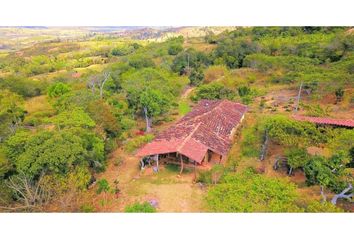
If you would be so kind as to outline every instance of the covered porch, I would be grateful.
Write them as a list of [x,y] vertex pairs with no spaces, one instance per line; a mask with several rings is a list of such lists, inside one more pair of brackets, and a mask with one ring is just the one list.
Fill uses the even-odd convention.
[[223,159],[224,160],[223,156],[208,150],[204,155],[202,159],[199,161],[194,160],[187,156],[183,154],[176,152],[167,153],[151,155],[146,157],[150,160],[148,165],[155,167],[157,172],[160,164],[169,164],[176,165],[180,166],[180,174],[182,173],[184,168],[190,168],[196,170],[196,169],[209,170],[211,169],[213,165],[218,164],[224,164]]

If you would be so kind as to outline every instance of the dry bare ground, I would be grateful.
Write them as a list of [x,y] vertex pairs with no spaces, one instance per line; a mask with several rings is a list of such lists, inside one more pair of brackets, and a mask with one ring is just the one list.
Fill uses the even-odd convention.
[[[121,191],[118,197],[114,194],[108,194],[108,197],[103,194],[94,197],[95,194],[97,195],[92,187],[90,196],[94,198],[95,211],[114,212],[120,212],[124,211],[125,206],[137,202],[142,202],[156,199],[158,203],[157,212],[198,212],[205,211],[203,204],[204,191],[198,185],[193,183],[193,173],[184,173],[178,178],[178,172],[171,171],[161,166],[159,173],[154,173],[150,167],[141,172],[138,165],[139,159],[126,153],[122,149],[118,149],[112,153],[108,161],[108,166],[105,172],[97,176],[97,180],[105,178],[113,186],[116,178],[119,182],[118,186]],[[117,158],[122,159],[122,164],[115,166],[114,163]],[[105,197],[107,198],[106,204],[101,204]]]

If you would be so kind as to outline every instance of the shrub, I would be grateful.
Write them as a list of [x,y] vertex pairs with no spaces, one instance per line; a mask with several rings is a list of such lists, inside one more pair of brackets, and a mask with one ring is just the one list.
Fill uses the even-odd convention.
[[198,172],[197,180],[195,181],[207,184],[211,184],[212,183],[211,172],[212,171],[202,171]]
[[235,92],[227,88],[222,84],[218,82],[213,82],[209,84],[202,85],[196,89],[195,94],[192,98],[195,101],[202,99],[216,100],[217,99],[226,99],[233,100],[235,96]]
[[134,50],[134,48],[133,47],[129,47],[123,46],[125,47],[118,47],[114,48],[111,50],[111,54],[114,56],[124,56],[129,54],[133,52]]
[[225,76],[228,70],[227,70],[226,66],[222,65],[213,65],[206,69],[204,73],[204,81],[205,83],[209,83],[216,80],[221,78],[221,77]]
[[110,186],[107,180],[106,179],[102,179],[97,182],[98,188],[96,192],[98,194],[102,193],[100,192],[105,192],[105,193],[110,191]]
[[176,55],[183,50],[183,47],[179,44],[172,44],[168,49],[168,54],[171,55]]
[[70,91],[70,87],[66,84],[59,82],[58,82],[48,88],[48,96],[51,97],[57,97],[61,96]]
[[82,204],[84,205],[80,206],[80,212],[89,213],[91,213],[95,211],[94,207],[90,204]]
[[106,153],[110,153],[116,149],[117,147],[117,140],[114,138],[108,138],[105,142],[105,144],[104,149]]
[[191,72],[190,77],[189,75],[190,84],[194,86],[196,86],[200,85],[200,84],[203,80],[204,79],[204,75],[203,71],[199,68],[195,69],[194,68]]
[[131,153],[135,150],[140,147],[144,144],[150,142],[152,139],[153,141],[154,135],[152,134],[147,134],[143,136],[139,136],[128,141],[125,146],[125,150],[130,153]]
[[128,59],[130,60],[128,61],[130,66],[135,68],[138,69],[143,68],[154,67],[155,65],[151,58],[145,57],[147,56],[136,55]]
[[243,129],[242,132],[242,136],[243,140],[241,144],[241,154],[246,157],[257,157],[260,155],[261,143],[263,133],[260,129],[255,126],[251,126],[253,127],[248,127]]
[[331,203],[329,202],[325,202],[313,201],[311,202],[310,202],[306,208],[306,212],[312,213],[316,213],[337,212],[344,212],[342,208],[337,207]]
[[316,127],[316,125],[312,123],[304,122],[297,121],[280,115],[269,117],[265,120],[265,128],[268,132],[269,136],[274,142],[288,146],[307,146],[312,144],[317,145],[321,143],[325,143],[328,141],[328,137],[326,134],[327,130],[326,128]]
[[313,105],[301,104],[302,108],[307,112],[305,114],[308,116],[318,117],[322,117],[327,116],[329,115],[330,109],[329,107],[323,108],[318,104]]
[[289,166],[295,169],[296,168],[304,167],[309,160],[309,157],[307,152],[306,149],[302,148],[291,148],[287,150],[286,149],[285,155],[287,158]]
[[266,177],[266,176],[254,173],[254,171],[247,169],[244,173],[238,174],[233,173],[225,176],[220,183],[210,188],[206,200],[211,211],[220,212],[297,212],[302,210],[296,205],[297,196],[295,185],[283,180]]
[[145,203],[135,203],[131,205],[126,206],[124,211],[127,213],[152,213],[156,212],[156,209],[147,202],[143,202]]

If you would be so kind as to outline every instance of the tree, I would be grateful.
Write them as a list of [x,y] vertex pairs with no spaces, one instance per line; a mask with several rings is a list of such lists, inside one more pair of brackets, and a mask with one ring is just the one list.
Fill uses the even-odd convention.
[[213,51],[214,59],[221,58],[226,65],[230,68],[239,68],[243,66],[243,61],[246,56],[253,53],[256,53],[258,48],[257,43],[249,39],[245,38],[241,38],[233,37],[230,33],[230,36],[224,38],[218,41],[217,48]]
[[287,146],[302,146],[317,145],[321,143],[325,143],[328,141],[327,130],[326,128],[316,127],[316,125],[312,123],[296,121],[289,118],[285,116],[279,115],[275,115],[266,119],[264,123],[265,130],[267,130],[269,137],[275,142]]
[[344,95],[344,91],[343,88],[338,88],[339,89],[336,89],[335,93],[336,99],[337,104],[338,102],[342,101]]
[[183,50],[183,47],[179,44],[172,44],[168,49],[168,54],[171,55],[176,55]]
[[64,127],[76,127],[91,128],[95,126],[95,122],[91,119],[89,115],[80,108],[73,108],[75,109],[68,110],[61,112],[56,116],[54,118],[52,121],[60,129]]
[[286,159],[287,157],[287,162],[291,168],[291,169],[295,169],[304,167],[308,161],[309,159],[308,153],[307,153],[306,149],[302,148],[289,148],[285,153]]
[[130,57],[128,61],[129,65],[134,68],[138,69],[145,68],[154,67],[155,65],[151,58],[148,57],[143,55],[135,55],[131,57]]
[[179,73],[180,75],[188,73],[190,73],[193,68],[197,69],[198,68],[204,68],[202,67],[207,66],[210,64],[210,60],[208,58],[204,53],[196,51],[197,50],[192,49],[188,49],[185,51],[183,51],[178,54],[175,58],[172,64],[171,69],[175,72]]
[[90,103],[89,104],[87,110],[92,119],[96,122],[98,126],[102,128],[109,136],[113,136],[114,137],[119,135],[121,129],[119,125],[117,116],[116,115],[113,107],[102,100],[97,100]]
[[196,68],[198,69],[193,69],[191,72],[190,77],[189,75],[190,83],[191,85],[196,86],[200,85],[204,78],[204,74],[202,70],[200,69],[202,68]]
[[89,81],[87,85],[92,91],[93,94],[95,94],[96,85],[99,89],[99,92],[100,98],[103,98],[103,94],[104,86],[109,78],[110,78],[110,72],[104,72],[101,74],[91,76]]
[[[323,201],[326,201],[325,188],[328,188],[336,193],[340,193],[345,188],[347,184],[344,177],[348,174],[345,171],[345,166],[349,161],[346,155],[341,151],[333,155],[328,159],[324,157],[320,156],[313,156],[307,163],[304,167],[304,171],[306,176],[306,181],[308,185],[320,185],[321,189],[321,196],[323,197]],[[337,198],[341,196],[346,197],[346,193],[352,189],[350,187],[349,190],[344,191],[341,195],[337,196]]]
[[152,118],[161,115],[169,110],[171,104],[181,92],[183,88],[187,83],[187,79],[178,77],[176,74],[172,74],[166,70],[160,69],[145,68],[141,70],[131,73],[123,75],[123,84],[122,82],[123,89],[128,92],[127,99],[132,110],[138,114],[142,114],[145,118],[147,125],[147,130],[149,131],[151,126]]
[[52,132],[43,131],[29,138],[28,142],[26,143],[24,152],[19,155],[15,161],[16,169],[21,172],[22,172],[27,176],[35,178],[39,176],[42,171],[64,174],[68,173],[75,165],[81,165],[85,164],[85,156],[88,152],[84,148],[82,140],[79,137],[68,131]]
[[152,118],[167,112],[170,106],[170,100],[162,93],[156,90],[150,89],[148,89],[142,93],[140,97],[140,103],[144,112],[145,117],[146,121],[146,132],[150,132],[151,130]]
[[50,193],[49,202],[53,202],[56,206],[60,207],[60,212],[70,212],[77,211],[79,207],[80,201],[79,201],[82,192],[86,191],[92,178],[90,171],[85,167],[81,166],[77,166],[70,172],[66,175],[54,174],[46,175],[44,176],[43,185],[44,189]]
[[196,90],[196,92],[194,96],[193,95],[193,100],[208,99],[212,100],[221,99],[227,99],[232,100],[235,96],[235,92],[227,88],[222,84],[218,82],[212,82],[212,83],[199,86]]
[[70,92],[61,96],[61,97],[57,98],[53,105],[59,111],[72,110],[70,109],[76,108],[80,108],[86,111],[90,103],[99,99],[98,96],[94,95],[92,92],[87,90],[88,89],[82,89],[84,90],[72,91]]
[[23,101],[22,97],[8,90],[0,90],[0,142],[7,137],[12,134],[14,134],[19,125],[23,120],[25,115],[25,111],[23,108],[24,101]]
[[63,95],[71,90],[69,86],[68,85],[61,82],[59,82],[52,85],[48,88],[48,96],[52,98],[54,97],[58,97]]
[[232,173],[225,176],[220,183],[210,188],[207,197],[207,203],[211,211],[220,212],[296,212],[301,210],[296,204],[297,197],[294,184],[289,183],[279,179],[270,178],[259,174],[253,173],[255,172],[249,169],[244,172],[237,174]]
[[44,179],[45,172],[43,171],[38,178],[34,179],[34,176],[29,176],[22,172],[16,175],[12,176],[6,181],[6,185],[12,190],[16,198],[23,204],[20,208],[31,210],[40,206],[48,202],[50,198],[50,192],[45,188],[43,179]]

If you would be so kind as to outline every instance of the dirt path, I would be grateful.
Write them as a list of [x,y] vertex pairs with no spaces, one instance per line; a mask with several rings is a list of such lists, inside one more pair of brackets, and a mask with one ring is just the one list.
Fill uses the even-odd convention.
[[181,97],[182,100],[187,98],[192,92],[195,88],[195,87],[188,86],[182,94]]

